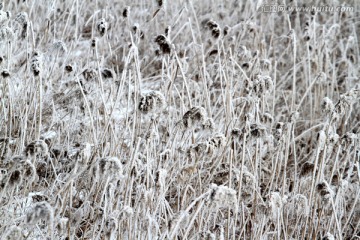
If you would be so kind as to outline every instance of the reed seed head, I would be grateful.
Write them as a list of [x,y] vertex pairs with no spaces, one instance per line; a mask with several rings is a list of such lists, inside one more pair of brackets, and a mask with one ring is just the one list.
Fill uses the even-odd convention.
[[206,27],[210,30],[208,31],[211,31],[211,35],[216,39],[218,39],[220,37],[221,33],[221,29],[219,25],[216,21],[212,20],[210,20],[206,23]]
[[149,91],[151,92],[143,93],[142,95],[139,102],[138,108],[141,112],[146,114],[147,113],[155,111],[160,110],[164,107],[165,103],[165,98],[161,92],[157,91]]
[[44,201],[45,202],[39,202],[34,205],[27,214],[26,219],[26,223],[32,225],[36,224],[37,223],[41,220],[43,220],[49,222],[53,221],[54,214],[53,209],[50,205],[49,203]]
[[170,54],[171,52],[172,47],[170,41],[166,36],[161,34],[156,37],[154,41],[156,42],[154,43],[157,43],[160,49],[163,54]]

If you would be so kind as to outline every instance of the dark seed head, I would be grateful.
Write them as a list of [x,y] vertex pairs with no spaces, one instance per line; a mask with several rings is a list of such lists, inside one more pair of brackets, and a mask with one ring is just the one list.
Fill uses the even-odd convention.
[[211,35],[216,39],[220,37],[221,31],[221,29],[219,25],[213,20],[209,20],[206,24],[206,27],[211,31]]
[[92,39],[91,42],[91,47],[95,48],[96,46],[97,39],[96,41],[96,39]]
[[9,183],[11,185],[18,185],[21,181],[22,180],[21,173],[19,170],[16,170],[12,172],[10,176]]
[[72,65],[67,65],[66,64],[65,69],[67,72],[72,72],[73,70],[73,69]]
[[166,36],[164,35],[158,35],[155,39],[155,43],[157,43],[160,48],[160,50],[161,50],[163,54],[170,54],[171,52],[171,47],[170,42]]
[[101,74],[103,78],[114,78],[115,75],[114,72],[110,69],[105,68],[101,70]]
[[305,162],[302,166],[300,174],[300,176],[306,176],[311,173],[312,173],[314,168],[314,164],[309,162]]
[[6,78],[10,76],[10,72],[8,70],[4,69],[1,73],[1,76],[4,78]]
[[125,19],[126,18],[129,16],[130,8],[131,7],[127,7],[123,10],[122,15]]

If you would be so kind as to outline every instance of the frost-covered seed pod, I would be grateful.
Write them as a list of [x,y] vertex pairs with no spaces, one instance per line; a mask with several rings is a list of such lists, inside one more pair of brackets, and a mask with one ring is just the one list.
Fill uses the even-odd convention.
[[106,32],[108,29],[109,25],[107,21],[106,22],[105,18],[101,18],[97,23],[97,29],[101,36],[104,36]]
[[49,146],[45,143],[46,142],[42,140],[38,140],[33,142],[32,142],[27,145],[25,149],[25,152],[27,156],[47,156],[49,152],[48,147]]
[[196,124],[197,123],[202,123],[206,118],[207,120],[207,115],[206,110],[202,107],[193,107],[185,113],[182,120],[185,127],[189,128]]
[[154,41],[156,42],[154,43],[157,43],[160,49],[163,54],[169,54],[171,53],[171,49],[172,49],[170,40],[164,35],[161,34],[156,37]]
[[210,201],[217,207],[231,207],[237,209],[237,194],[236,190],[230,188],[222,185],[218,186],[215,184],[211,184],[210,189],[211,187],[212,191],[210,197]]
[[260,124],[254,123],[255,124],[251,124],[250,127],[249,131],[250,135],[251,136],[255,138],[261,138],[265,136],[266,132],[266,127],[265,127]]
[[130,7],[128,6],[126,7],[125,7],[122,13],[123,18],[128,18],[130,14]]
[[156,176],[155,180],[157,185],[160,189],[164,189],[165,186],[165,182],[167,174],[167,170],[165,169],[160,169],[156,172]]
[[159,8],[163,7],[166,3],[166,0],[156,0],[157,2],[157,4]]
[[279,192],[275,191],[277,192],[272,192],[270,195],[270,204],[269,202],[271,209],[273,218],[275,219],[279,216],[280,212],[283,207],[287,202],[287,196],[282,197]]
[[316,190],[319,195],[320,196],[323,203],[329,203],[333,197],[335,193],[334,192],[331,188],[329,184],[326,181],[322,181],[318,183],[316,187]]
[[120,176],[122,173],[122,165],[120,161],[117,157],[107,157],[105,158],[101,158],[99,161],[99,170],[101,175],[109,177],[113,177]]
[[322,112],[326,113],[327,114],[332,113],[334,109],[334,105],[331,99],[327,97],[324,97],[321,103],[321,108]]
[[41,53],[38,51],[34,51],[34,52],[31,59],[31,70],[35,76],[37,76],[41,73],[43,66],[43,58],[42,53]]
[[224,147],[226,144],[226,138],[223,134],[219,133],[220,134],[217,134],[213,137],[208,140],[208,144],[209,144],[215,147],[216,148]]
[[93,81],[97,78],[98,74],[98,73],[95,69],[91,68],[86,68],[88,69],[85,69],[82,73],[83,76],[86,81]]
[[302,177],[310,175],[313,172],[314,168],[314,164],[309,162],[305,162],[302,166],[301,168],[300,175]]
[[131,217],[134,213],[134,211],[132,207],[128,206],[124,206],[123,209],[124,210],[122,210],[126,217]]
[[1,76],[4,78],[6,78],[10,77],[10,73],[7,69],[3,69],[1,72]]
[[139,102],[138,108],[141,112],[146,113],[147,113],[161,109],[162,109],[165,104],[165,98],[161,92],[157,91],[150,91],[150,92],[143,94],[142,95]]
[[221,29],[219,25],[216,21],[212,20],[209,20],[206,24],[206,28],[207,28],[211,31],[211,35],[216,39],[218,39],[220,37],[221,33]]

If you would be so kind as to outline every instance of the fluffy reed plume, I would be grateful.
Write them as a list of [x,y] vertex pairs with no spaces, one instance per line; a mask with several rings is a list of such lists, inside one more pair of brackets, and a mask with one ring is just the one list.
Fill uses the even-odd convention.
[[161,52],[163,53],[161,54],[170,54],[171,52],[172,47],[169,39],[164,35],[159,35],[155,38],[154,42],[157,43],[159,47]]
[[98,76],[98,72],[95,69],[91,68],[86,68],[82,73],[82,75],[86,81],[92,81],[96,80],[97,76]]
[[122,210],[122,211],[127,218],[131,217],[134,213],[134,209],[129,206],[124,206]]
[[261,122],[264,124],[269,124],[273,123],[274,119],[272,115],[268,112],[264,112],[266,113],[263,113],[260,117]]
[[140,99],[139,103],[138,108],[141,112],[146,114],[147,113],[158,111],[162,109],[164,107],[165,103],[165,98],[161,92],[157,91],[150,91],[148,92],[142,93]]
[[122,175],[122,165],[120,161],[117,157],[105,157],[107,158],[102,158],[98,160],[99,172],[101,176],[109,177],[113,178],[114,177],[118,177]]
[[16,182],[20,182],[23,180],[27,181],[28,183],[32,183],[36,178],[36,169],[32,162],[24,156],[16,156],[11,159],[11,160],[9,164],[11,166],[9,171],[13,171],[10,178],[10,182],[8,182],[12,185],[16,185]]
[[191,109],[186,112],[183,116],[182,121],[183,125],[187,128],[191,128],[195,126],[201,125],[204,128],[209,128],[209,129],[213,128],[214,123],[213,123],[212,119],[207,116],[206,110],[202,107],[192,107]]
[[260,124],[254,123],[255,124],[250,124],[249,131],[249,135],[252,137],[257,138],[261,138],[265,136],[266,134],[266,127],[265,127]]
[[217,134],[213,137],[208,140],[208,144],[214,147],[214,148],[218,148],[223,147],[226,145],[226,136],[225,138],[224,134],[218,133],[220,134]]
[[333,112],[334,108],[334,104],[333,104],[332,100],[327,97],[326,97],[324,98],[323,99],[321,104],[321,108],[324,113],[328,114],[332,112]]
[[241,180],[240,177],[240,173],[239,173],[235,176],[237,177],[239,182],[241,181],[242,185],[241,198],[245,203],[250,203],[252,200],[256,191],[258,191],[257,182],[255,177],[253,173],[250,172],[246,166],[243,166],[242,169],[243,175]]
[[270,71],[271,69],[271,61],[268,59],[261,59],[260,62],[260,68],[262,72],[266,73]]
[[40,140],[36,140],[38,141],[34,141],[28,144],[25,149],[25,152],[27,156],[47,156],[49,152],[48,145],[44,142],[46,141]]
[[351,109],[353,104],[360,98],[360,89],[359,85],[357,85],[344,94],[340,95],[340,97],[337,103],[335,104],[333,114],[336,116],[334,117],[340,116],[340,117],[344,115]]
[[328,204],[330,203],[332,199],[335,195],[334,191],[332,190],[330,186],[326,181],[321,181],[323,182],[319,182],[316,187],[317,192],[319,195],[321,199],[321,200],[324,204]]
[[220,149],[226,145],[226,137],[222,134],[216,134],[215,136],[210,138],[205,141],[201,142],[191,145],[189,149],[188,150],[188,155],[191,159],[195,159],[200,156],[208,154],[210,155],[214,153],[216,149]]
[[223,185],[218,186],[215,184],[211,184],[210,189],[212,189],[212,190],[209,201],[217,208],[224,207],[229,207],[233,209],[236,213],[238,207],[237,194],[236,190],[230,188],[226,186],[221,186]]
[[270,202],[269,202],[271,209],[273,218],[276,219],[279,217],[280,213],[281,212],[283,207],[287,202],[287,196],[282,197],[280,193],[276,191],[277,192],[272,192],[270,195]]
[[296,194],[296,195],[289,198],[287,203],[286,206],[290,212],[291,212],[297,216],[301,215],[308,216],[309,212],[310,212],[308,200],[304,195],[300,194]]
[[271,78],[272,77],[267,76],[257,75],[254,81],[253,86],[253,90],[256,95],[256,96],[261,97],[268,93],[272,90],[273,86],[273,82]]
[[52,208],[48,202],[37,202],[28,212],[26,218],[26,223],[31,225],[35,225],[36,224],[40,221],[43,220],[49,223],[50,224],[52,224],[54,216],[53,208]]
[[181,181],[185,182],[186,181],[193,177],[198,171],[195,165],[187,165],[183,167],[182,167],[180,171],[180,177]]
[[307,176],[311,174],[313,172],[314,168],[314,164],[310,162],[305,162],[301,167],[300,177],[301,176]]
[[343,145],[348,146],[354,145],[359,138],[358,135],[355,134],[351,132],[349,132],[345,133],[341,138],[341,141]]
[[13,187],[14,186],[20,186],[22,184],[23,178],[23,177],[20,171],[18,170],[14,170],[8,174],[10,174],[9,180],[8,178],[8,182],[9,186]]

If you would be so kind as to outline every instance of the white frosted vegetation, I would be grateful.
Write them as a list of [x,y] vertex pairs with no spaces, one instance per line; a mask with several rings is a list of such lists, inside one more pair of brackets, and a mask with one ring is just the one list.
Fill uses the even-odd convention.
[[[29,1],[7,0],[0,4],[0,239],[303,239],[356,239],[360,233],[360,128],[359,47],[360,17],[356,1],[347,1],[356,11],[336,12],[264,12],[260,1],[166,1],[65,1]],[[311,4],[338,6],[339,1],[319,1]],[[291,1],[299,7],[303,1]]]

